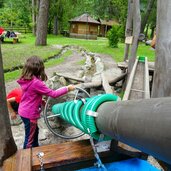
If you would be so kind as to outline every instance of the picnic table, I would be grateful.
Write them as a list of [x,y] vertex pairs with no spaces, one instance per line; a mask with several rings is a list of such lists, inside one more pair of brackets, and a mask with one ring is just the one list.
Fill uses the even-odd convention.
[[0,39],[3,43],[5,40],[9,40],[13,42],[13,43],[17,43],[19,40],[19,36],[22,34],[18,32],[13,32],[5,31],[0,35]]

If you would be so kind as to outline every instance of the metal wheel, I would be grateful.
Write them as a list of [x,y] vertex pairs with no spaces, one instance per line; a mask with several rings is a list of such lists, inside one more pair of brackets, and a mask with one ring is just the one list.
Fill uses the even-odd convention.
[[55,99],[50,97],[48,98],[44,109],[44,114],[43,112],[45,122],[49,130],[54,134],[59,137],[66,139],[72,139],[77,138],[85,134],[80,130],[70,124],[64,120],[59,117],[59,115],[55,115],[51,112],[53,104],[62,103],[68,101],[80,99],[90,97],[89,93],[83,89],[81,88],[76,87],[75,91],[70,92],[65,95]]

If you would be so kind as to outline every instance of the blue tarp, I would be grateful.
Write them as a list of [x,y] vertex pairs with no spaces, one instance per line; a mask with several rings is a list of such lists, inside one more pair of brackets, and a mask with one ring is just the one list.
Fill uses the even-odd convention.
[[[147,162],[147,161],[136,158],[132,158],[134,159],[123,160],[123,161],[116,162],[105,164],[106,169],[108,170],[106,171],[158,171],[160,170],[156,168]],[[87,168],[79,170],[80,171],[104,171],[104,169],[102,168],[98,168],[94,166],[94,167]]]

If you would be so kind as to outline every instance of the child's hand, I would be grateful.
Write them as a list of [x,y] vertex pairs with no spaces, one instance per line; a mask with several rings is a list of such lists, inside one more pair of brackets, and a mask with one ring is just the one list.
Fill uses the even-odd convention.
[[42,101],[42,105],[45,106],[46,104],[46,99],[43,98]]
[[75,86],[73,85],[69,85],[68,86],[67,85],[68,91],[72,91],[75,90]]
[[10,113],[10,116],[12,120],[16,119],[17,118],[17,114],[15,112],[11,112],[13,113]]

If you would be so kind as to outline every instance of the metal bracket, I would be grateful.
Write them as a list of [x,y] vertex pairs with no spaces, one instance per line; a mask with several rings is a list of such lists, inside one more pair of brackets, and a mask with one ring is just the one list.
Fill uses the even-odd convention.
[[39,152],[38,151],[37,156],[40,162],[40,171],[45,171],[44,166],[43,160],[44,152]]

